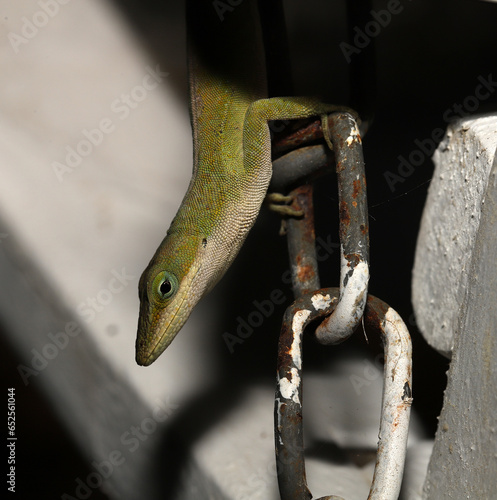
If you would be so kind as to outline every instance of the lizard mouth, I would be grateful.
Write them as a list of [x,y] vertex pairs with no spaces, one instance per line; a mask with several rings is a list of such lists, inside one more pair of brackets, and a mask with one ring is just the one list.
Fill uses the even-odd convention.
[[160,328],[157,333],[153,334],[153,341],[147,346],[146,340],[139,334],[136,344],[136,361],[139,366],[149,366],[155,361],[170,344],[186,321],[190,313],[191,309],[185,310],[185,301],[187,296],[186,292],[180,299],[178,306],[173,303],[167,308],[173,308],[171,313],[166,314],[160,324]]
[[184,279],[175,297],[159,315],[158,318],[149,323],[148,318],[148,311],[141,313],[136,344],[136,361],[139,366],[149,366],[158,358],[171,343],[187,320],[194,306],[200,298],[192,293],[192,282],[199,272],[199,268],[195,268],[190,270]]

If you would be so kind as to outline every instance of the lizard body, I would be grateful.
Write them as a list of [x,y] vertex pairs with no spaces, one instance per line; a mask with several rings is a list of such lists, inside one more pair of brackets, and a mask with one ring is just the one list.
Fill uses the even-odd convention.
[[182,203],[165,237],[139,280],[140,312],[136,345],[136,360],[139,365],[150,365],[167,347],[188,318],[194,306],[222,277],[236,256],[258,214],[271,178],[271,148],[268,121],[303,118],[343,109],[308,98],[265,98],[265,77],[262,39],[255,0],[245,0],[221,17],[210,0],[189,0],[187,8],[187,24],[189,31],[190,112],[193,132],[194,165],[192,178]]

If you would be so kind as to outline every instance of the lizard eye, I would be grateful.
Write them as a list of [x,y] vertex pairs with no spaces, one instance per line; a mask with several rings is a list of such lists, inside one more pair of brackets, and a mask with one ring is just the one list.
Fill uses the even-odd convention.
[[178,287],[178,282],[176,277],[172,274],[166,271],[161,271],[154,279],[152,288],[155,295],[157,299],[162,300],[166,300],[170,298],[176,291]]

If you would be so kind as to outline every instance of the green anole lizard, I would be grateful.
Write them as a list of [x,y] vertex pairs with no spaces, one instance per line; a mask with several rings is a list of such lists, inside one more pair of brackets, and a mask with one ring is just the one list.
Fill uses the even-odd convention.
[[311,98],[265,98],[266,87],[262,41],[256,0],[246,0],[224,10],[211,0],[190,0],[187,7],[187,23],[189,34],[190,113],[193,132],[194,165],[192,178],[185,197],[162,242],[141,277],[139,284],[140,310],[136,348],[137,364],[148,366],[166,349],[187,320],[195,305],[219,280],[230,266],[254,223],[266,194],[272,173],[270,136],[268,121],[294,119],[321,116],[346,108],[323,104]]

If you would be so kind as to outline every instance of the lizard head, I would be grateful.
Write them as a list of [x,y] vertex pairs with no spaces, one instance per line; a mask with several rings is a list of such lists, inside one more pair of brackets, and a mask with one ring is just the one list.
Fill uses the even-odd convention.
[[191,311],[207,290],[209,279],[208,269],[202,268],[202,257],[207,245],[207,240],[197,235],[188,235],[168,234],[140,278],[139,286],[140,308],[136,346],[136,360],[139,365],[147,366],[153,363],[169,345],[190,315]]

